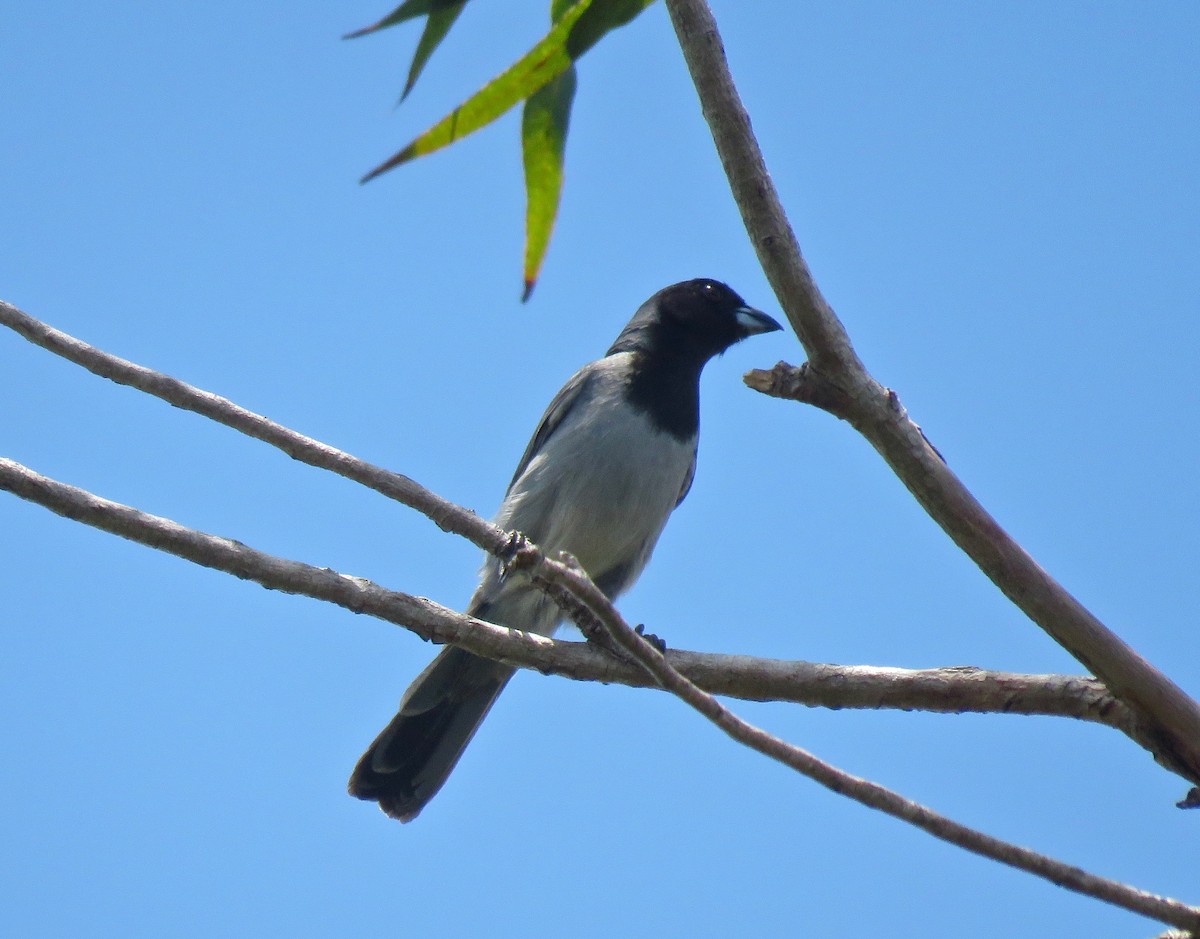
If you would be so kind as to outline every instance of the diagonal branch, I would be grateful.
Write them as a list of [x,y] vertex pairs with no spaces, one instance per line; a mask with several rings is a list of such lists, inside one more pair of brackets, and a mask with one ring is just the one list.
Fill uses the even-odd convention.
[[[588,643],[555,640],[483,622],[425,599],[385,589],[365,580],[262,553],[239,542],[198,531],[46,477],[14,461],[0,458],[0,488],[63,516],[211,568],[257,582],[264,587],[324,600],[405,627],[428,641],[458,644],[474,653],[512,665],[575,679],[656,688],[658,684],[636,664],[619,660]],[[812,706],[865,709],[893,708],[944,713],[997,713],[1068,717],[1110,726],[1132,736],[1134,728],[1129,712],[1096,681],[1082,676],[1027,675],[970,668],[909,669],[830,665],[671,650],[667,655],[673,666],[706,691],[752,701],[787,701]]]
[[[364,579],[265,554],[236,541],[200,532],[42,476],[10,460],[0,458],[0,487],[64,516],[212,568],[255,581],[269,588],[321,599],[407,627],[425,637],[462,644],[465,648],[518,664],[532,650],[576,645],[500,627],[457,613],[425,599],[391,591]],[[737,717],[684,675],[626,624],[609,601],[576,565],[551,560],[525,544],[513,561],[533,576],[565,590],[585,604],[619,648],[643,670],[645,679],[685,700],[734,739],[790,767],[834,791],[914,825],[943,840],[1055,882],[1067,888],[1167,923],[1192,929],[1200,928],[1200,910],[1090,873],[969,828],[881,786],[849,774]],[[512,661],[496,650],[509,648],[517,653]]]
[[[818,404],[851,424],[871,443],[929,514],[1015,605],[1100,679],[1140,716],[1146,734],[1156,739],[1161,763],[1195,783],[1200,783],[1200,705],[1113,633],[1033,560],[995,521],[944,463],[899,402],[898,397],[873,379],[857,356],[844,329],[816,285],[785,214],[733,82],[714,18],[704,0],[665,0],[737,205],[763,268],[810,359],[793,378],[807,386],[803,400]],[[750,385],[764,391],[760,375]]]
[[506,532],[475,514],[435,494],[406,476],[378,467],[242,407],[228,399],[98,349],[31,316],[0,299],[0,325],[7,326],[31,342],[78,365],[99,376],[147,393],[183,410],[191,411],[276,447],[300,462],[336,473],[420,512],[446,531],[460,535],[494,556],[504,550],[510,539]]
[[560,584],[587,604],[619,647],[642,666],[662,686],[709,719],[733,739],[785,765],[833,791],[913,825],[942,840],[972,852],[1045,879],[1073,891],[1164,922],[1192,930],[1200,929],[1200,908],[1114,881],[972,829],[878,784],[854,776],[740,718],[677,671],[657,649],[634,631],[623,619],[609,600],[578,568],[558,566],[544,572],[547,579]]

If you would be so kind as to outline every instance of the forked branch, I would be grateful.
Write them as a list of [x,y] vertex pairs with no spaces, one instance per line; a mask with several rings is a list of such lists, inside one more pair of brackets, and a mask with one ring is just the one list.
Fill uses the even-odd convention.
[[[1135,711],[1146,735],[1156,740],[1159,762],[1196,784],[1200,782],[1200,705],[1107,628],[1012,539],[955,476],[901,405],[898,396],[872,379],[855,352],[846,331],[816,285],[785,214],[733,82],[717,27],[705,0],[665,0],[734,197],[763,268],[810,360],[793,378],[805,400],[830,410],[861,432],[930,515],[995,584],[1016,605]],[[752,388],[763,385],[761,374],[751,379]]]

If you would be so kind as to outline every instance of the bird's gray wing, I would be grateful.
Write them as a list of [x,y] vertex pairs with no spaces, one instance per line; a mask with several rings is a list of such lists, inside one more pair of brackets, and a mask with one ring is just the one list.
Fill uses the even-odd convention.
[[697,449],[693,449],[692,459],[681,488],[681,490],[675,505],[675,509],[683,502],[689,492],[694,480],[697,464]]
[[577,402],[592,376],[592,367],[588,365],[581,369],[572,376],[553,398],[520,460],[508,487],[509,491],[526,470],[529,464],[550,438]]

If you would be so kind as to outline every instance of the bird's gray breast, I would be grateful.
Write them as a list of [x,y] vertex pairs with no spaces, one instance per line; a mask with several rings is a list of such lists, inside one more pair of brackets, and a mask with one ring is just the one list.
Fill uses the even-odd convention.
[[667,520],[690,479],[695,455],[694,442],[685,442],[655,428],[645,413],[630,406],[624,395],[624,376],[629,363],[625,353],[595,362],[583,393],[512,485],[496,520],[503,527],[522,531],[548,552],[566,551],[574,555],[595,579],[619,570],[609,589],[613,595],[628,587],[643,569]]

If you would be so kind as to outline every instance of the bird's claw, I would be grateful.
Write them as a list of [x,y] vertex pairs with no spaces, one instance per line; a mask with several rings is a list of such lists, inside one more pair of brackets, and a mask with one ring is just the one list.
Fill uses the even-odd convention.
[[497,554],[500,568],[500,576],[502,581],[512,572],[529,566],[536,557],[536,552],[532,548],[532,544],[525,534],[519,531],[512,531],[509,536],[504,546]]
[[661,654],[665,654],[667,647],[665,640],[652,633],[645,632],[645,624],[639,624],[634,629],[635,633],[650,644]]

